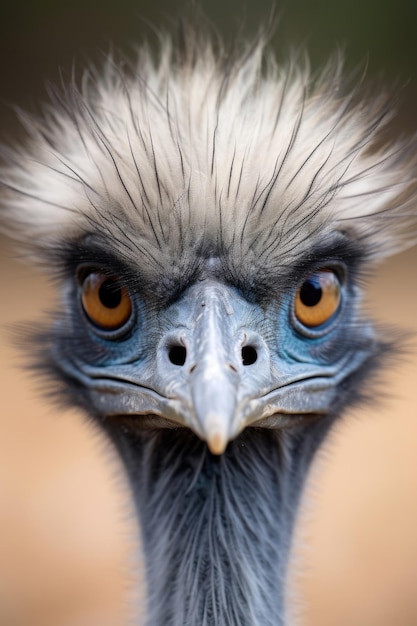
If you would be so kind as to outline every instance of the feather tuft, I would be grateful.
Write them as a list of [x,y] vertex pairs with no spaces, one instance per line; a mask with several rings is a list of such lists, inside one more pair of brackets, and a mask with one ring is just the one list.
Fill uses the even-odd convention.
[[102,71],[88,70],[79,88],[73,83],[53,95],[40,120],[26,115],[22,120],[29,136],[26,146],[7,150],[6,164],[0,169],[5,229],[27,245],[38,259],[65,242],[78,242],[92,233],[127,263],[139,263],[148,279],[157,281],[167,268],[195,267],[201,257],[213,256],[227,258],[227,264],[247,274],[251,271],[273,273],[279,266],[292,264],[337,231],[357,242],[370,260],[379,260],[414,242],[416,234],[416,155],[414,140],[376,148],[378,141],[392,115],[391,103],[383,94],[360,100],[356,89],[348,93],[343,89],[341,58],[334,59],[318,77],[312,74],[306,61],[279,64],[267,49],[264,36],[229,55],[218,39],[181,31],[179,46],[169,36],[161,36],[159,54],[154,56],[146,43],[138,50],[136,63],[127,69],[109,57]]

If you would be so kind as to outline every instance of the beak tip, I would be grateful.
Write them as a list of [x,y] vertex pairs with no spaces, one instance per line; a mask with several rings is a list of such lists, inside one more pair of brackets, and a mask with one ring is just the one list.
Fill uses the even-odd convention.
[[209,449],[212,454],[218,456],[224,453],[228,444],[228,440],[224,433],[217,432],[213,432],[207,439],[207,444]]

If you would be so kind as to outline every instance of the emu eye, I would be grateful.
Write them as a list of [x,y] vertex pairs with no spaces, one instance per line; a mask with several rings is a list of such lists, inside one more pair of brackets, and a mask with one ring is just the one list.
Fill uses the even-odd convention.
[[341,296],[340,282],[336,274],[332,270],[322,269],[315,272],[306,278],[299,288],[296,295],[294,308],[295,316],[300,323],[307,327],[313,328],[321,325],[330,319],[337,310],[340,304]]
[[129,319],[132,311],[131,301],[126,288],[120,285],[116,278],[99,273],[93,272],[86,276],[82,284],[81,300],[84,310],[90,321],[98,327],[104,330],[116,330],[122,327]]

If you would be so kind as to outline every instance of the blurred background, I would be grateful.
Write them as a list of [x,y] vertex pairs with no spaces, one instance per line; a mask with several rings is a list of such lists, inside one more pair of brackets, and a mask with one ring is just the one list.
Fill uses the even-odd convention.
[[[125,482],[117,461],[104,439],[75,411],[58,415],[36,392],[37,383],[19,367],[25,362],[13,346],[8,328],[15,323],[41,320],[55,295],[44,277],[20,262],[18,253],[5,238],[0,241],[0,626],[123,626],[132,614],[132,589],[141,577],[132,554],[138,549]],[[314,465],[300,519],[289,587],[300,626],[417,626],[417,342],[411,340],[409,353],[386,371],[375,397],[385,396],[379,404],[354,411],[340,422]],[[46,98],[45,81],[56,82],[91,60],[99,64],[111,44],[130,54],[134,43],[153,33],[149,23],[166,24],[180,12],[185,2],[170,0],[31,0],[3,3],[0,10],[0,141],[18,141],[20,132],[11,104],[38,111],[38,103]],[[275,9],[281,23],[273,42],[279,54],[299,43],[308,47],[314,65],[324,62],[337,46],[345,50],[348,69],[367,64],[369,78],[382,77],[399,92],[398,114],[391,132],[408,135],[417,131],[417,4],[412,0],[288,0],[285,4],[277,0]],[[417,332],[417,251],[408,251],[386,262],[368,285],[367,309],[379,322]],[[271,1],[201,0],[206,16],[229,37],[243,21],[254,29],[271,11]]]

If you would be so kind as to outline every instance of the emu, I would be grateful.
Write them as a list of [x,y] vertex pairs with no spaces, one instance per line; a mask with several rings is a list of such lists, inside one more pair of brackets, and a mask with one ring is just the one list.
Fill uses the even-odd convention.
[[29,137],[24,147],[5,148],[1,175],[4,226],[62,285],[62,306],[48,327],[36,333],[36,364],[51,378],[62,401],[80,407],[104,429],[120,453],[129,478],[145,549],[148,598],[146,622],[150,626],[276,626],[286,623],[284,584],[297,506],[311,461],[331,426],[345,408],[365,398],[364,387],[391,343],[378,335],[360,308],[362,275],[377,262],[411,244],[415,235],[415,150],[405,142],[381,143],[393,107],[384,95],[360,98],[360,88],[344,88],[339,60],[330,63],[320,75],[313,75],[304,63],[279,64],[268,51],[264,38],[232,50],[210,37],[188,31],[176,41],[164,34],[157,56],[144,44],[130,68],[109,59],[102,71],[88,70],[79,87],[73,83],[53,93],[42,117],[21,116]]

